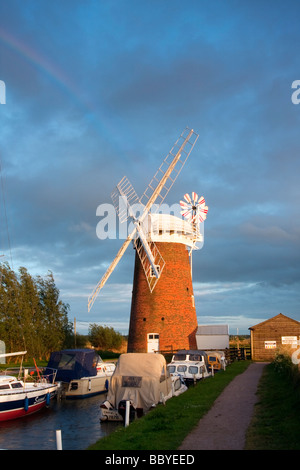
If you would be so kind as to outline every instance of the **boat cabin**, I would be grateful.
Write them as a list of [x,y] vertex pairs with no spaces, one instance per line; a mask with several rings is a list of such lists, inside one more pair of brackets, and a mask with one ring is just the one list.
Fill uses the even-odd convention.
[[171,362],[181,362],[185,361],[200,362],[204,362],[208,364],[207,358],[207,354],[205,351],[201,350],[178,350],[173,356]]
[[208,366],[209,370],[213,368],[214,371],[217,371],[223,369],[225,370],[226,366],[226,361],[224,353],[221,351],[207,351]]
[[20,381],[15,378],[16,377],[11,376],[7,376],[3,375],[5,376],[0,376],[0,391],[3,390],[9,390],[23,388],[24,386],[24,384]]
[[57,351],[51,353],[50,359],[46,370],[46,374],[50,374],[53,373],[52,369],[57,369],[56,378],[57,381],[68,382],[75,379],[80,379],[84,377],[91,377],[97,375],[97,370],[98,362],[102,361],[99,355],[92,349],[69,349],[65,350]]
[[193,383],[203,378],[208,377],[211,375],[208,371],[206,365],[204,361],[192,363],[185,362],[172,363],[168,364],[167,368],[171,376],[181,376],[185,382],[185,383],[190,384],[188,383]]

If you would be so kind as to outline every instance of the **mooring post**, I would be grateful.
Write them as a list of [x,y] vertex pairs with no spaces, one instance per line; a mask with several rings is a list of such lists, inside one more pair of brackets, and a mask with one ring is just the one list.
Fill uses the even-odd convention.
[[56,444],[57,450],[62,450],[62,441],[61,430],[56,430]]
[[126,402],[125,417],[125,426],[126,428],[129,424],[129,420],[130,408],[130,401],[127,400]]

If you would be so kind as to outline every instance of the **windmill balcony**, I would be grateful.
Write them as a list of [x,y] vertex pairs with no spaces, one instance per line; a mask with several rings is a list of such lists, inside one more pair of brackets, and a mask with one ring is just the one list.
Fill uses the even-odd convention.
[[195,248],[195,242],[196,244],[196,248],[202,248],[204,240],[204,224],[196,225],[180,218],[169,214],[150,214],[143,224],[143,228],[148,240],[155,242],[180,243]]

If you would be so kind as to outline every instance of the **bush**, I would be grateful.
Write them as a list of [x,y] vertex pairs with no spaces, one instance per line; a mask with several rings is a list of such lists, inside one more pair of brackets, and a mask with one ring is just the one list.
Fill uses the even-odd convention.
[[123,339],[122,335],[118,332],[117,332],[111,327],[100,326],[96,324],[91,324],[89,327],[89,332],[88,334],[90,343],[97,349],[108,350],[114,349],[118,349],[122,346]]
[[97,350],[97,352],[103,360],[114,360],[119,358],[120,354],[120,353],[104,350]]
[[293,363],[292,358],[292,352],[294,351],[289,348],[280,348],[276,354],[273,362],[275,370],[279,373],[289,378],[294,386],[298,388],[300,393],[300,371],[298,365]]

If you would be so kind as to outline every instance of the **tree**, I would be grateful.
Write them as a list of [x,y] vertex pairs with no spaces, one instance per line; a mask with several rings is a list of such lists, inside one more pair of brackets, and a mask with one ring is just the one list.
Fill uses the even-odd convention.
[[61,301],[59,297],[59,291],[56,286],[51,271],[45,278],[39,277],[33,278],[24,267],[19,267],[19,276],[5,263],[0,265],[0,339],[5,342],[7,352],[26,350],[29,357],[42,358],[47,358],[54,349],[61,349],[72,334],[72,325],[68,320],[68,312],[69,306]]
[[36,282],[24,267],[20,267],[19,272],[20,273],[19,280],[19,306],[21,307],[21,311],[22,335],[24,343],[24,349],[28,351],[30,354],[35,353],[39,358],[42,354],[42,348],[40,335],[41,313],[38,288]]
[[72,329],[72,325],[69,323],[67,314],[69,309],[68,305],[63,303],[59,298],[59,291],[54,282],[53,274],[50,271],[45,279],[38,277],[39,294],[41,309],[42,330],[41,332],[44,351],[44,354],[49,355],[53,350],[62,348],[66,336]]
[[89,325],[89,332],[88,334],[90,343],[96,348],[104,350],[119,349],[122,343],[123,339],[122,335],[118,332],[117,332],[111,327],[100,326],[94,323],[94,324]]

